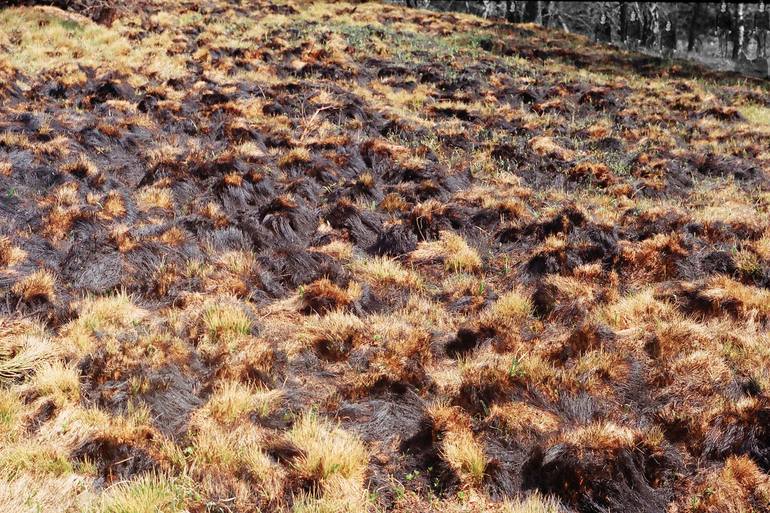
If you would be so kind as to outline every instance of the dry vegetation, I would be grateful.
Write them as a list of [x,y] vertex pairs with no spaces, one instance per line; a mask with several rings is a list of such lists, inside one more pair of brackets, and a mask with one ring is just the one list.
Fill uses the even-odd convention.
[[594,45],[577,36],[387,5],[255,0],[147,1],[129,3],[107,24],[52,8],[17,7],[0,10],[0,509],[10,512],[509,512],[770,512],[770,100],[767,84]]

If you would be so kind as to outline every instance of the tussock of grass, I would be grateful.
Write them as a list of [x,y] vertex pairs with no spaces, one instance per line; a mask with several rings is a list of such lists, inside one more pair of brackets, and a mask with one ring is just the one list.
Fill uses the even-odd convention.
[[0,383],[10,384],[19,382],[29,376],[42,364],[53,356],[51,342],[44,338],[32,335],[23,335],[16,337],[6,337],[0,338]]
[[602,314],[602,316],[609,324],[617,329],[627,329],[638,325],[640,321],[645,321],[650,320],[655,317],[660,318],[670,317],[673,313],[673,308],[669,305],[657,300],[652,289],[646,289],[633,293],[623,298],[615,304],[608,306]]
[[280,473],[277,467],[263,451],[261,438],[259,434],[252,426],[242,425],[235,428],[221,426],[207,419],[201,417],[194,420],[194,435],[191,455],[193,463],[208,469],[229,472],[242,468],[247,470],[257,477],[263,484],[268,483],[272,486],[279,485],[277,479]]
[[339,355],[346,354],[351,347],[362,341],[366,331],[366,326],[362,319],[353,314],[338,311],[334,311],[322,317],[311,317],[305,325],[304,329],[300,332],[299,339],[305,346],[314,346],[331,355]]
[[49,270],[41,269],[23,278],[14,285],[11,290],[15,294],[23,300],[28,302],[37,299],[42,299],[46,301],[52,302],[56,300],[55,287],[55,277]]
[[558,500],[551,496],[544,496],[536,492],[523,499],[506,503],[503,508],[502,513],[558,513],[563,510]]
[[499,405],[493,405],[490,410],[489,419],[500,423],[502,427],[513,435],[520,437],[530,432],[538,435],[555,431],[559,426],[560,423],[558,417],[551,413],[523,402],[515,401],[510,403]]
[[532,313],[532,304],[530,299],[526,295],[516,291],[510,291],[500,296],[494,304],[490,308],[483,318],[485,322],[491,326],[512,326],[528,318]]
[[15,264],[23,258],[24,252],[13,244],[10,238],[6,236],[0,235],[0,268],[11,266]]
[[443,456],[452,468],[456,470],[462,479],[469,484],[474,485],[480,484],[483,479],[488,460],[481,445],[475,438],[471,432],[463,430],[456,432],[449,432],[445,437],[443,443]]
[[151,186],[141,190],[137,194],[137,203],[141,209],[148,210],[153,208],[157,208],[165,210],[171,209],[174,204],[173,194],[170,189]]
[[78,306],[78,317],[64,327],[63,331],[66,337],[79,349],[84,349],[90,346],[96,336],[114,335],[126,330],[132,329],[139,325],[147,315],[146,311],[140,308],[133,302],[133,298],[123,290],[111,295],[86,297]]
[[372,511],[369,495],[360,483],[334,475],[324,483],[319,497],[318,492],[302,493],[294,497],[291,513],[356,513]]
[[11,479],[17,478],[26,473],[31,473],[41,476],[60,477],[73,472],[73,467],[67,456],[66,452],[62,449],[35,442],[19,442],[0,449],[0,476],[6,476]]
[[746,119],[750,123],[758,125],[770,126],[770,108],[757,105],[748,105],[737,108],[739,111]]
[[0,439],[4,442],[13,442],[22,431],[22,421],[23,405],[17,393],[11,390],[5,389],[0,391]]
[[439,260],[443,261],[446,270],[454,272],[478,272],[481,268],[482,262],[476,250],[470,247],[462,237],[454,233],[447,231],[442,232],[438,241],[428,242],[421,243],[416,250],[411,253],[411,257],[417,261],[426,261]]
[[52,396],[57,403],[61,404],[68,401],[78,401],[80,392],[79,373],[77,369],[72,367],[68,367],[59,362],[47,363],[41,365],[37,370],[32,385],[37,392],[44,396]]
[[187,498],[192,495],[193,483],[186,478],[169,477],[156,474],[148,474],[131,481],[120,483],[110,488],[103,496],[100,505],[92,509],[88,513],[180,513],[187,510],[186,505]]
[[64,512],[81,510],[83,506],[96,500],[90,489],[86,479],[77,475],[69,475],[61,477],[26,475],[11,479],[7,476],[0,476],[0,501],[5,511],[17,513]]
[[325,481],[335,474],[359,482],[363,477],[369,458],[366,448],[360,440],[353,434],[311,412],[305,414],[299,418],[287,435],[288,439],[303,451],[304,455],[295,463],[297,470],[303,475]]
[[245,415],[254,412],[261,417],[265,417],[272,413],[279,403],[281,398],[281,392],[277,390],[272,390],[245,385],[234,381],[228,381],[219,387],[209,400],[207,407],[213,417],[222,422],[232,422],[241,418]]
[[205,307],[202,314],[202,320],[205,331],[205,335],[209,340],[214,342],[221,341],[229,341],[235,337],[244,336],[250,334],[252,327],[252,322],[248,315],[236,304],[216,304],[212,303]]
[[386,286],[392,285],[411,288],[420,288],[422,285],[422,281],[419,275],[396,260],[385,257],[374,257],[364,259],[354,260],[351,264],[351,270],[358,275],[375,285]]

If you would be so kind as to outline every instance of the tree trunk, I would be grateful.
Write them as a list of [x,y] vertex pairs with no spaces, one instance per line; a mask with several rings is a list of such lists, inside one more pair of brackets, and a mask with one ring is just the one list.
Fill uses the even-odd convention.
[[569,33],[570,31],[568,26],[564,20],[562,16],[562,15],[561,11],[557,11],[557,17],[562,28],[564,32]]
[[734,14],[733,18],[735,21],[732,36],[733,45],[732,56],[733,61],[738,59],[738,58],[741,47],[741,41],[743,34],[741,28],[743,25],[743,4],[740,3],[733,6],[734,10]]
[[550,26],[554,27],[558,26],[558,22],[560,18],[560,3],[555,1],[549,1],[549,22]]
[[620,2],[620,30],[619,30],[621,42],[625,43],[627,39],[627,30],[628,8],[628,4],[625,2]]
[[697,21],[701,15],[702,9],[702,4],[699,2],[691,2],[691,13],[689,21],[688,30],[688,40],[687,51],[691,53],[694,49],[696,37],[697,25]]
[[641,2],[639,7],[638,13],[641,29],[641,37],[642,45],[646,47],[649,37],[650,24],[649,21],[649,12],[647,7],[646,2]]
[[524,8],[523,21],[527,23],[531,23],[537,21],[538,11],[538,1],[527,1]]
[[542,3],[541,18],[541,22],[544,27],[549,27],[550,25],[551,12],[550,10],[552,2],[547,1]]

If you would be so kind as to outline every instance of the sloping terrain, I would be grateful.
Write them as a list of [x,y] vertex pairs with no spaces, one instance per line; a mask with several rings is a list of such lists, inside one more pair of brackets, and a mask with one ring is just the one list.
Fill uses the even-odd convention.
[[109,27],[59,9],[25,7],[0,9],[0,511],[204,512],[291,511],[722,512],[770,511],[770,217],[770,100],[767,83],[597,46],[578,36],[376,3],[353,5],[248,0],[129,2]]

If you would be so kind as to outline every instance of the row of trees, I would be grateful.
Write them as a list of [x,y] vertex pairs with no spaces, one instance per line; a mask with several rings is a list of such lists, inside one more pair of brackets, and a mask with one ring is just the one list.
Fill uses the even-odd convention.
[[650,49],[665,48],[665,27],[670,23],[675,49],[706,55],[717,55],[737,60],[757,57],[766,58],[766,42],[768,27],[767,11],[762,2],[753,3],[649,2],[572,2],[493,0],[475,1],[453,0],[399,0],[408,5],[414,7],[467,12],[491,18],[505,19],[510,22],[532,22],[568,31],[595,36],[603,14],[610,27],[610,41]]

